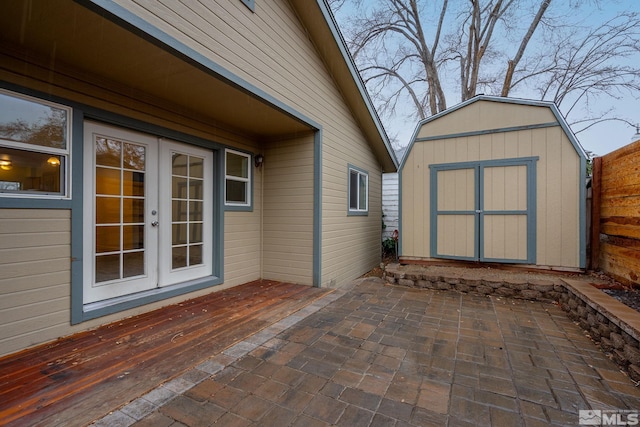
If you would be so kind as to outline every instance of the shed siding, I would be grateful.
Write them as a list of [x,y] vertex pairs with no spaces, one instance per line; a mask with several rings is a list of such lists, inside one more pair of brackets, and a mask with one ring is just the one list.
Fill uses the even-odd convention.
[[421,128],[417,136],[419,138],[470,132],[540,124],[544,123],[557,122],[552,112],[547,107],[529,106],[513,106],[509,108],[494,102],[477,102],[445,115]]
[[[415,142],[402,169],[402,257],[430,258],[429,199],[430,177],[428,171],[429,164],[436,164],[538,156],[537,167],[537,240],[536,263],[540,265],[580,268],[579,229],[580,208],[579,203],[579,177],[580,159],[571,143],[560,126],[550,127]],[[425,125],[418,132],[419,136],[432,135],[457,134],[458,130],[471,131],[475,128],[464,120],[476,120],[473,124],[487,128],[503,128],[507,124],[518,126],[524,123],[534,124],[542,120],[546,123],[555,119],[548,108],[521,106],[503,106],[494,102],[477,102]],[[513,250],[520,254],[524,243],[518,239],[517,247],[496,249],[497,253]],[[505,116],[505,121],[496,121],[491,115]],[[443,127],[439,122],[445,119],[448,125]],[[492,115],[484,114],[483,109],[488,110]],[[522,110],[517,115],[510,110]],[[494,120],[488,124],[484,120]]]

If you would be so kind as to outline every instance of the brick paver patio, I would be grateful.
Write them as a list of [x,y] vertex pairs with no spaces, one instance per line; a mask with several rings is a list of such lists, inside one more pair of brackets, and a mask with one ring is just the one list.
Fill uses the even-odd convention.
[[349,289],[341,289],[225,351],[97,422],[101,426],[129,425],[142,426],[328,426],[509,426],[578,425],[578,411],[582,409],[640,411],[640,389],[554,304],[463,294],[449,291],[415,290],[385,285],[380,279],[360,279]]

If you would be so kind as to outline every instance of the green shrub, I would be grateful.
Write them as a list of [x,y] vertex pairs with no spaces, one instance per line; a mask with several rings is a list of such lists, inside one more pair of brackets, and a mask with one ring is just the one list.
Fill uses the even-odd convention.
[[388,238],[382,241],[382,252],[384,257],[391,256],[395,256],[396,254],[396,241],[392,238]]

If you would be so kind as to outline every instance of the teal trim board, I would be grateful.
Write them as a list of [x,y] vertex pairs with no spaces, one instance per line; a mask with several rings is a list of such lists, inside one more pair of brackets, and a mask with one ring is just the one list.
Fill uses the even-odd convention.
[[314,207],[313,222],[313,264],[312,279],[314,287],[321,287],[322,283],[322,273],[321,269],[322,261],[322,174],[322,152],[323,148],[322,141],[322,129],[317,129],[314,134],[314,164],[313,203]]
[[[430,165],[430,253],[432,257],[458,260],[511,263],[536,264],[536,184],[537,180],[536,169],[536,164],[538,157],[520,158],[482,161],[463,162],[446,164]],[[526,192],[527,208],[523,210],[486,210],[485,205],[484,180],[486,168],[506,167],[509,166],[526,166]],[[491,258],[485,255],[485,233],[484,228],[486,216],[501,216],[521,215],[526,217],[527,255],[525,259],[511,258]],[[438,203],[438,176],[438,172],[469,169],[474,171],[474,209],[446,210],[438,210]],[[474,216],[474,256],[462,256],[439,253],[438,248],[438,240],[446,237],[438,235],[438,217],[451,215],[468,216]]]

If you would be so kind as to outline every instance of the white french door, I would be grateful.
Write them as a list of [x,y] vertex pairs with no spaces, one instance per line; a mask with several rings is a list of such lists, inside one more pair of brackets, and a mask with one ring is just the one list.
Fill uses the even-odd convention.
[[154,136],[94,122],[85,122],[84,141],[84,227],[83,302],[90,303],[125,296],[209,275],[212,271],[212,190],[213,164],[211,151],[171,141],[162,140]]

